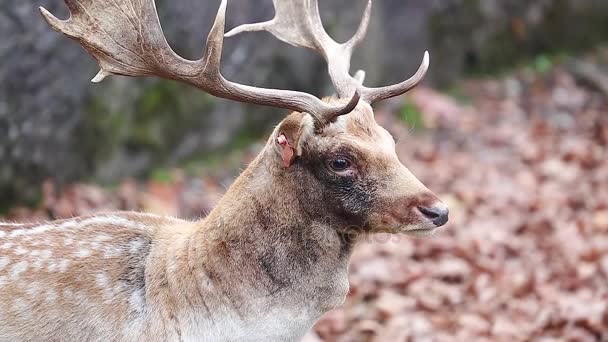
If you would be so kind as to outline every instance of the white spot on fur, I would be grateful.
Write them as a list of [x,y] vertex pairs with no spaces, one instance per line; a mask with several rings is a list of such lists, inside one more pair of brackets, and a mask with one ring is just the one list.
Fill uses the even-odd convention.
[[64,241],[64,245],[68,246],[73,244],[74,243],[74,239],[72,238],[65,238]]
[[117,293],[125,292],[123,286],[119,283],[113,283],[110,277],[105,273],[98,273],[95,278],[96,278],[96,284],[102,291],[102,297],[106,304],[111,304],[115,301],[115,297]]
[[11,242],[7,242],[5,243],[1,245],[0,244],[0,249],[9,249],[13,247],[14,245],[15,244]]
[[28,320],[32,319],[32,314],[31,305],[23,299],[22,298],[19,298],[15,299],[13,304],[13,308],[15,312],[20,318]]
[[98,216],[85,220],[81,222],[81,226],[96,225],[109,226],[120,227],[124,227],[138,229],[144,228],[144,226],[137,222],[131,221],[125,218],[114,215],[102,216]]
[[27,231],[28,235],[31,234],[31,235],[43,233],[49,230],[55,226],[51,225],[43,225],[31,229]]
[[138,289],[134,291],[130,294],[129,300],[129,304],[130,310],[134,311],[138,313],[142,313],[143,312],[144,302],[144,294],[142,289]]
[[122,254],[123,250],[119,247],[108,246],[104,248],[104,253],[103,257],[106,259],[113,258],[118,256]]
[[23,247],[20,246],[16,248],[14,252],[17,255],[23,255],[29,252],[28,251],[28,250],[23,248]]
[[43,226],[38,226],[34,228],[26,229],[20,229],[12,231],[9,235],[11,237],[15,237],[32,234],[36,234],[44,232],[48,230],[52,227],[54,227],[51,225],[41,225]]
[[27,284],[27,288],[26,293],[29,295],[27,296],[33,297],[37,296],[40,291],[41,288],[40,283],[37,283],[35,282],[28,285]]
[[55,262],[51,261],[48,266],[47,269],[48,272],[53,273],[57,270],[58,266]]
[[1,270],[7,266],[10,263],[10,259],[7,257],[0,257],[0,270]]
[[11,278],[14,279],[18,279],[20,275],[26,271],[27,271],[28,267],[28,262],[26,261],[21,261],[11,267]]
[[57,297],[57,293],[52,289],[46,291],[46,301],[52,303],[53,303],[56,301]]
[[59,270],[59,272],[64,273],[67,271],[70,263],[70,260],[66,259],[61,259],[58,266]]
[[129,245],[129,251],[131,254],[135,254],[138,253],[143,245],[143,241],[140,239],[135,239],[131,241]]
[[106,242],[111,240],[112,238],[111,236],[104,234],[99,234],[101,235],[97,235],[95,239],[96,242]]
[[5,276],[0,276],[0,286],[6,285],[7,283],[7,277]]
[[80,248],[76,254],[76,256],[81,258],[85,258],[91,255],[91,251],[87,249],[81,248],[81,250]]
[[7,235],[4,231],[0,231],[0,237],[5,237]]
[[52,257],[52,251],[48,250],[42,250],[40,253],[40,257],[44,259],[50,259],[48,258]]
[[97,273],[95,277],[97,286],[98,286],[105,289],[106,288],[108,288],[109,280],[108,276],[104,273]]

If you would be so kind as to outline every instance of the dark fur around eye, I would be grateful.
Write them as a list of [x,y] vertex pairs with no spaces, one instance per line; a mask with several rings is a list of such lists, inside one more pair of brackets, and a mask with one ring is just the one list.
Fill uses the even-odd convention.
[[[318,153],[313,153],[308,155],[303,158],[303,162],[301,166],[313,175],[316,180],[320,183],[314,191],[321,191],[324,198],[328,206],[333,208],[333,212],[344,220],[347,224],[360,227],[364,225],[366,221],[376,195],[377,183],[373,178],[369,178],[365,173],[365,169],[360,169],[356,162],[356,153],[351,151],[336,151],[338,152]],[[333,169],[331,165],[332,161],[342,158],[348,159],[350,163],[349,168],[354,169],[353,173],[342,173]]]

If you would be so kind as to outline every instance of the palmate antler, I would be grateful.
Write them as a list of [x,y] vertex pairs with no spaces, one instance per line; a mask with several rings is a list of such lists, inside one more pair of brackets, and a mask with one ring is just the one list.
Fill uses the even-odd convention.
[[193,61],[182,58],[173,51],[167,42],[162,30],[153,0],[65,0],[71,14],[68,20],[59,20],[44,8],[39,9],[49,24],[56,30],[78,41],[99,63],[101,69],[92,81],[99,82],[111,74],[134,76],[154,76],[183,82],[201,89],[213,95],[242,102],[251,103],[310,113],[322,124],[330,121],[337,116],[351,112],[356,106],[360,98],[358,93],[354,93],[347,102],[339,105],[331,105],[310,94],[294,91],[261,88],[244,85],[226,80],[220,73],[220,64],[224,35],[226,0],[222,0],[213,26],[208,36],[205,55],[199,60]]
[[220,64],[224,36],[226,0],[222,0],[213,26],[208,36],[205,55],[199,60],[193,61],[182,58],[171,49],[162,31],[154,0],[65,0],[72,16],[66,20],[59,20],[44,8],[40,9],[47,22],[56,30],[78,41],[99,63],[101,69],[92,82],[98,82],[112,74],[132,76],[154,76],[184,82],[216,96],[233,100],[287,109],[311,114],[321,126],[333,121],[336,117],[351,112],[356,106],[361,97],[369,103],[399,95],[414,87],[421,81],[428,67],[428,52],[418,71],[413,77],[399,84],[378,88],[367,88],[362,85],[362,77],[351,77],[349,73],[351,56],[354,48],[365,36],[371,12],[371,0],[368,4],[360,26],[353,38],[344,44],[336,43],[324,30],[319,13],[317,0],[273,0],[276,12],[275,18],[267,22],[239,26],[225,35],[231,36],[244,31],[267,30],[279,39],[296,46],[307,47],[321,54],[327,62],[329,74],[339,96],[345,100],[338,105],[331,105],[310,94],[294,91],[261,88],[244,85],[226,80],[220,73]]
[[375,88],[362,87],[363,75],[359,78],[350,76],[349,72],[352,53],[355,47],[362,41],[366,34],[371,14],[372,0],[369,0],[359,27],[353,37],[343,44],[338,43],[329,36],[323,27],[318,6],[318,0],[273,0],[275,11],[275,17],[269,21],[258,23],[241,25],[226,33],[227,38],[246,31],[268,31],[277,38],[293,46],[309,48],[321,54],[327,62],[331,79],[340,97],[350,96],[356,90],[361,93],[362,99],[369,103],[373,103],[385,99],[403,94],[421,82],[425,75],[429,65],[429,54],[425,52],[423,60],[415,75],[401,83],[390,86]]

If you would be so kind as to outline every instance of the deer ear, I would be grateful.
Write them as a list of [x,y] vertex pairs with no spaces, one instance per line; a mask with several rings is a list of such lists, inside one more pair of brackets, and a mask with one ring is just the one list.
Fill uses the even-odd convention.
[[302,155],[302,147],[306,139],[314,133],[314,124],[311,116],[303,113],[293,113],[282,121],[275,131],[274,142],[282,161],[284,167],[289,168],[293,163],[296,158]]

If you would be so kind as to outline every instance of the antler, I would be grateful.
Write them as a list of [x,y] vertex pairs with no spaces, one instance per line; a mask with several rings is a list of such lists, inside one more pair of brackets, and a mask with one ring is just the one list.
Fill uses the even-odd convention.
[[260,31],[268,31],[277,38],[293,46],[309,48],[321,54],[327,62],[329,74],[340,98],[345,97],[356,91],[360,92],[363,100],[369,103],[373,103],[381,100],[400,95],[410,90],[422,81],[428,69],[429,63],[429,53],[425,52],[423,60],[414,76],[398,84],[376,88],[370,88],[362,86],[363,74],[350,76],[349,70],[353,49],[362,41],[366,34],[371,14],[372,0],[368,0],[361,22],[354,36],[346,42],[341,44],[336,42],[328,35],[323,26],[318,7],[318,0],[273,0],[275,11],[275,17],[269,21],[238,26],[225,34],[227,38],[243,32]]
[[92,81],[99,82],[109,75],[114,74],[133,76],[154,76],[184,82],[219,97],[250,103],[282,108],[312,114],[316,119],[318,124],[325,124],[333,120],[337,116],[351,112],[357,105],[360,95],[354,91],[346,104],[331,105],[310,94],[294,91],[261,88],[244,85],[226,80],[220,73],[220,63],[224,36],[226,0],[222,0],[213,26],[208,36],[205,55],[199,60],[193,61],[182,58],[173,51],[167,42],[162,30],[155,5],[153,0],[65,0],[71,14],[68,20],[59,20],[44,8],[40,7],[41,13],[52,28],[79,42],[98,62],[101,69]]

